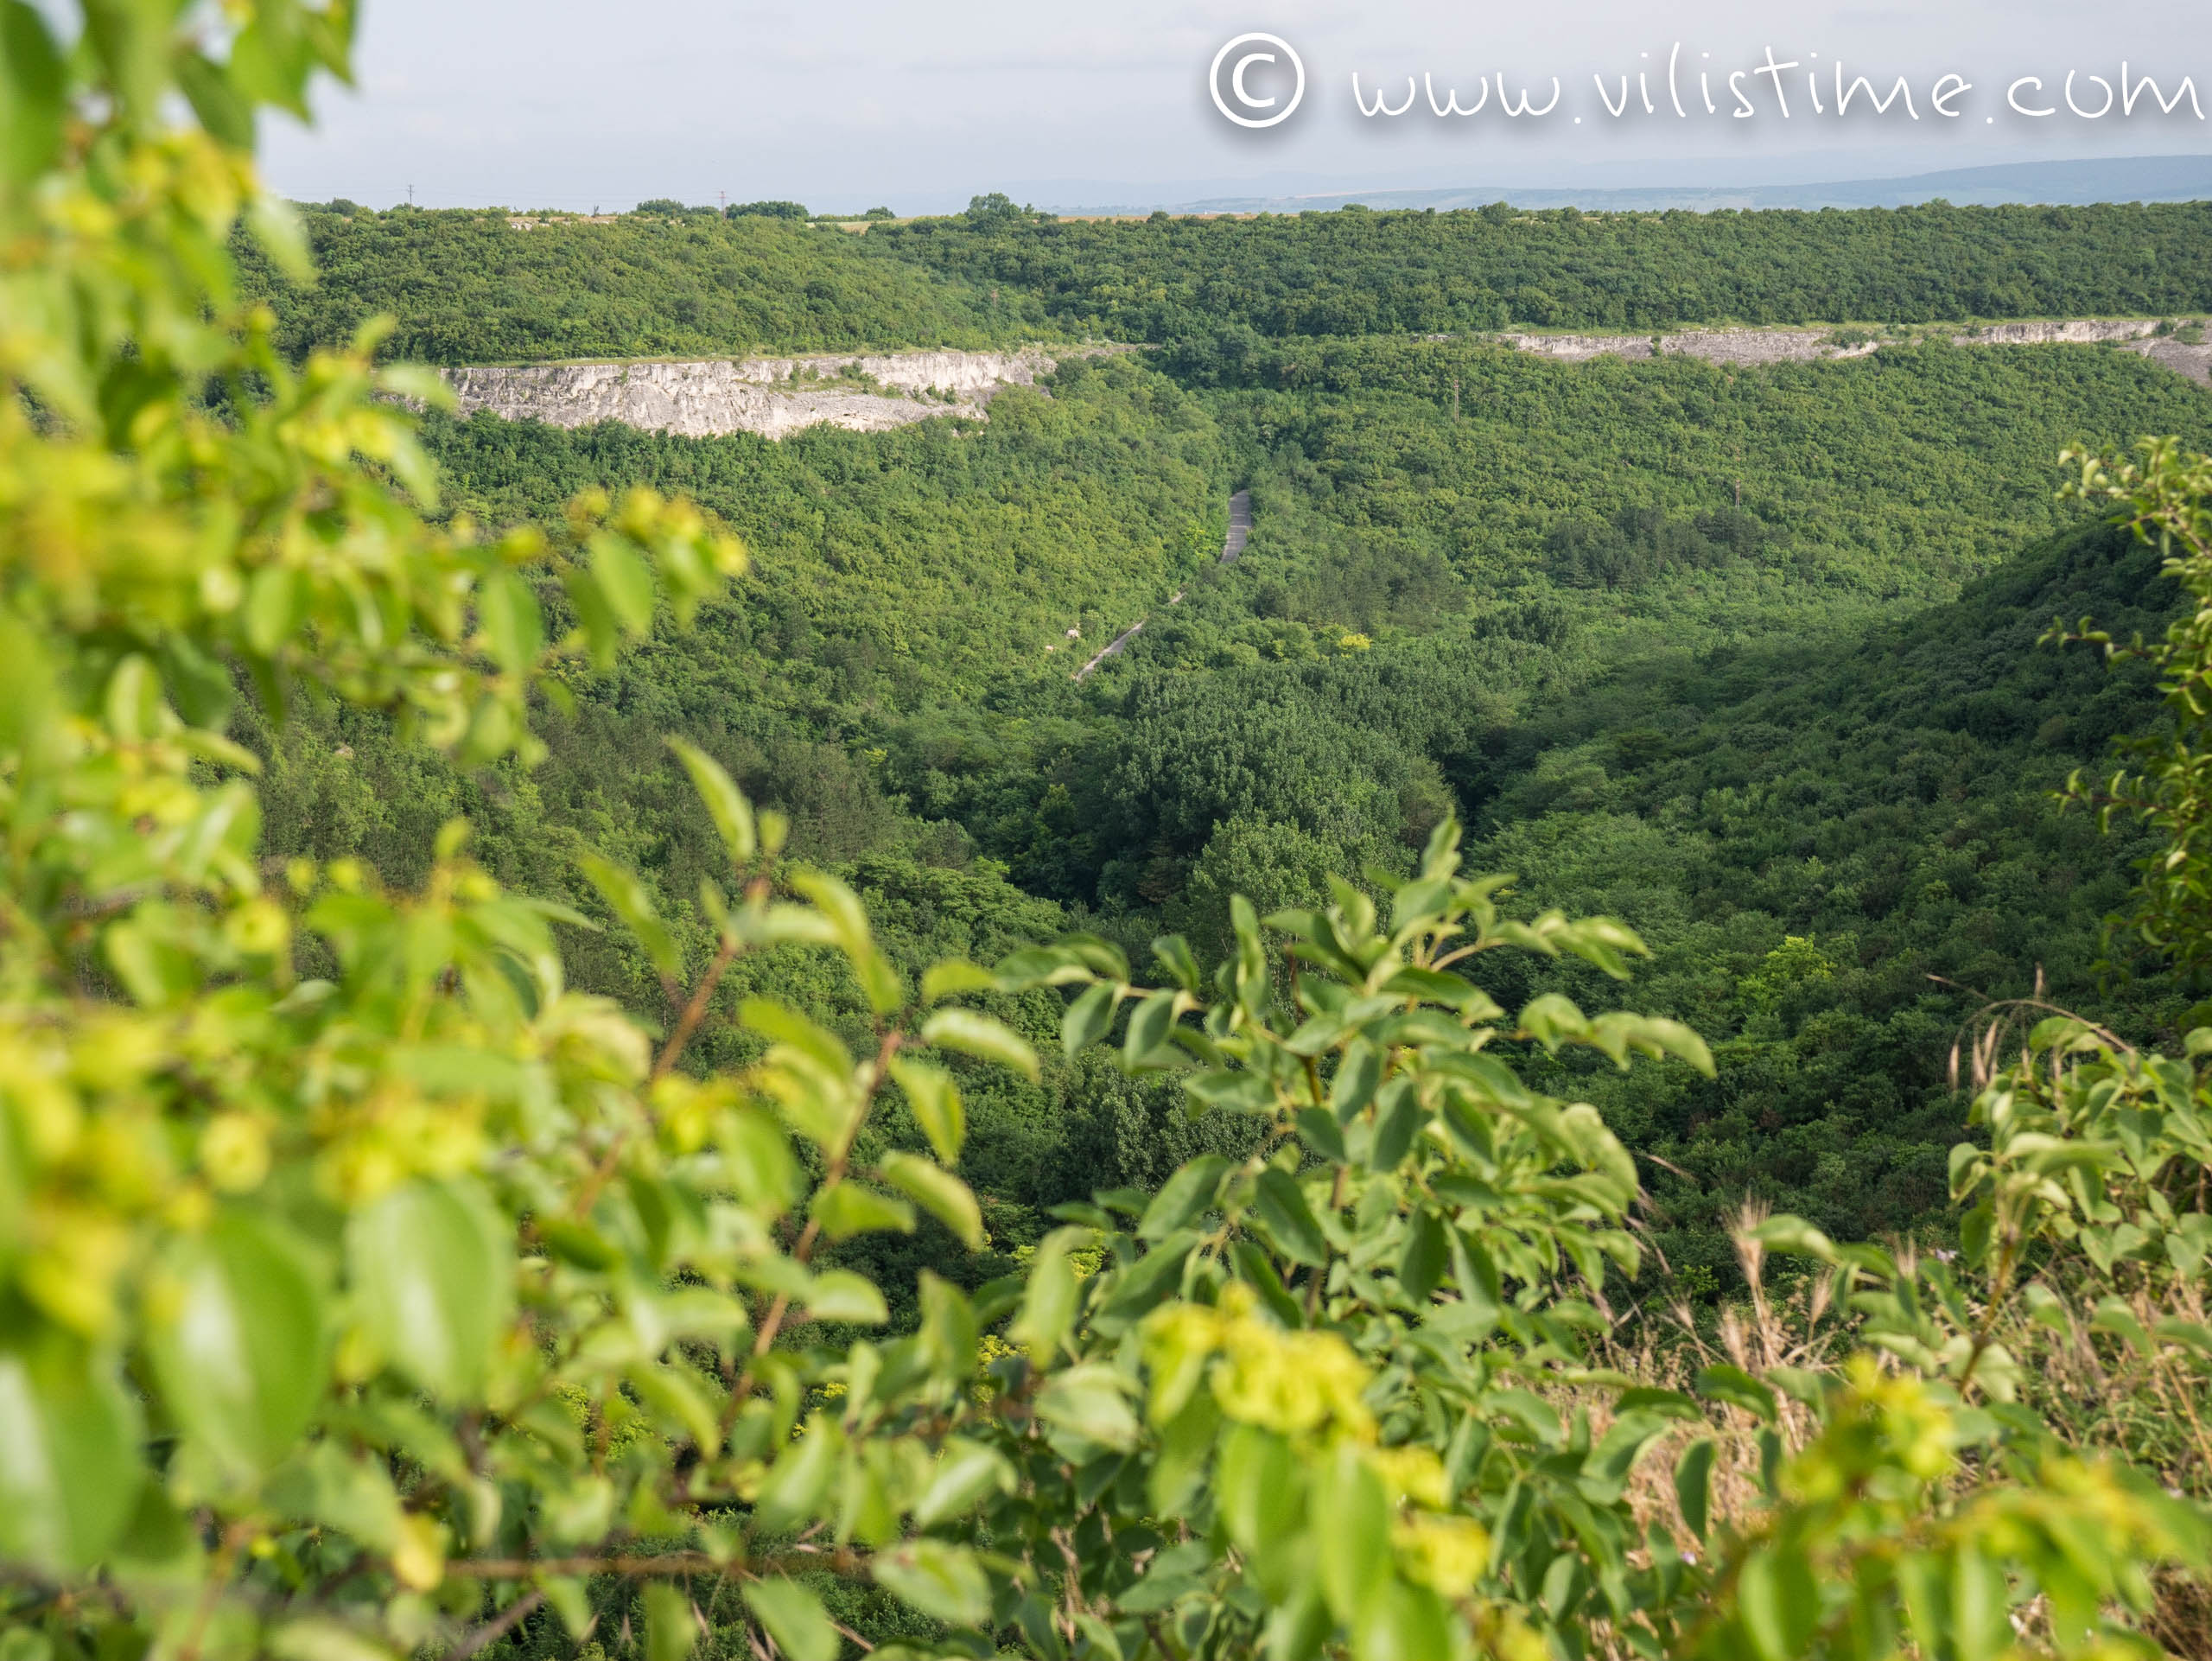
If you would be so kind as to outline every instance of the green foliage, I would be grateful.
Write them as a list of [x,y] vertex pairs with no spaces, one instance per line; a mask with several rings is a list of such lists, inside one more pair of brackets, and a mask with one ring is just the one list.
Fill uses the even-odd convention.
[[734,208],[728,219],[645,206],[610,223],[551,216],[511,222],[506,213],[302,206],[296,212],[315,266],[315,281],[302,281],[243,241],[237,247],[245,291],[275,308],[275,342],[287,356],[344,345],[369,317],[389,314],[403,320],[382,350],[409,361],[464,363],[925,346],[990,347],[1047,330],[1034,310],[994,304],[968,286],[912,266],[866,258],[856,239],[783,214]]
[[2078,450],[2067,455],[2082,468],[2067,493],[2086,500],[2116,500],[2123,505],[2122,523],[2162,557],[2162,571],[2197,601],[2158,640],[2121,643],[2084,620],[2078,633],[2058,633],[2060,640],[2089,640],[2103,646],[2110,660],[2142,662],[2158,677],[2158,692],[2167,715],[2166,729],[2132,741],[2125,747],[2136,767],[2118,772],[2099,789],[2078,772],[2069,783],[2069,800],[2096,807],[2103,828],[2118,814],[2141,818],[2154,829],[2161,850],[2140,863],[2139,904],[2127,924],[2139,945],[2201,987],[2212,964],[2212,894],[2202,875],[2212,826],[2212,752],[2205,745],[2212,714],[2206,683],[2212,665],[2212,474],[2202,456],[2188,454],[2176,438],[2145,442],[2142,464],[2118,464]]
[[[2207,1029],[2160,1056],[2071,1016],[2036,1025],[2016,1067],[2001,1024],[1977,1047],[1979,1142],[1951,1156],[1963,1258],[1837,1242],[1793,1216],[1747,1231],[1744,1248],[1811,1259],[1848,1315],[1833,1367],[1716,1360],[1684,1392],[1611,1365],[1609,1292],[1639,1272],[1638,1168],[1573,1064],[1711,1081],[1717,1060],[1690,1025],[1540,985],[1506,1003],[1513,960],[1618,981],[1650,948],[1623,923],[1514,904],[1506,879],[1463,875],[1458,822],[1363,744],[1350,700],[1317,767],[1295,698],[1203,717],[1234,752],[1164,800],[1178,694],[1131,705],[1119,808],[1169,846],[1235,825],[1206,878],[1227,919],[1220,964],[1164,935],[1144,976],[1100,932],[990,956],[1052,915],[989,873],[860,858],[843,878],[785,857],[793,816],[752,802],[710,732],[652,754],[696,799],[681,821],[699,881],[680,902],[612,837],[569,844],[578,908],[502,887],[451,818],[404,888],[348,856],[261,859],[261,756],[230,735],[234,688],[247,688],[272,763],[325,722],[388,720],[482,780],[525,785],[550,724],[656,626],[690,627],[747,567],[738,542],[651,490],[583,491],[546,536],[426,523],[435,481],[394,394],[431,390],[353,350],[287,366],[225,265],[235,220],[261,201],[245,150],[257,105],[297,108],[316,66],[343,73],[350,15],[259,0],[214,62],[163,5],[101,5],[66,56],[27,6],[6,10],[9,170],[0,181],[0,1645],[10,1657],[369,1658],[582,1644],[600,1606],[656,1661],[743,1643],[828,1661],[855,1614],[916,1654],[1408,1656],[1885,1657],[2143,1653],[2162,1573],[2204,1573],[2212,1530],[2191,1489],[2133,1467],[2130,1436],[2069,1437],[2037,1410],[2016,1327],[2137,1352],[2194,1410],[2203,1396]],[[1111,1045],[1137,1122],[1170,1097],[1216,1133],[1156,1185],[1068,1200],[1007,1276],[975,1276],[989,1212],[954,1168],[984,1136],[991,1087],[1041,1091],[1050,1031],[1078,1077]],[[1745,985],[1756,1033],[1841,965],[1803,935],[1770,947]],[[602,932],[664,1022],[575,988],[554,928]],[[2200,524],[2201,459],[2124,484],[2139,521]],[[1347,881],[1317,851],[1421,809],[1422,844]],[[1319,895],[1262,917],[1238,888],[1247,869]],[[1756,1449],[1757,1498],[1717,1486],[1718,1450]],[[2160,666],[2194,685],[2208,647],[2184,630]],[[1354,647],[1348,690],[1382,700],[1393,678]],[[2190,823],[2150,792],[2154,832]],[[199,124],[164,126],[175,85]],[[1665,1438],[1690,1449],[1655,1484]]]
[[2204,204],[1963,208],[1936,203],[1897,210],[1654,213],[1366,212],[1031,223],[1001,211],[876,228],[864,239],[871,254],[1033,296],[1058,327],[1119,339],[1176,343],[1179,360],[1192,371],[1230,373],[1258,340],[1540,327],[1644,329],[1702,322],[1922,321],[1968,318],[2202,310],[2212,303],[2202,274],[2212,220]]
[[2212,309],[2202,277],[2212,223],[2202,203],[2039,208],[1925,207],[1813,213],[1357,213],[1086,221],[1053,220],[992,193],[956,216],[871,224],[862,237],[810,230],[802,204],[764,201],[731,207],[725,218],[664,199],[607,224],[546,214],[512,229],[505,213],[327,207],[301,209],[322,277],[313,289],[286,280],[248,254],[252,284],[276,307],[286,350],[341,344],[367,315],[391,311],[404,320],[394,350],[436,363],[1009,342],[1019,338],[1102,338],[1162,344],[1177,374],[1203,385],[1237,385],[1316,353],[1311,337],[1387,336],[1529,327],[1643,330],[1694,323],[1923,322],[1969,319],[2172,313]]

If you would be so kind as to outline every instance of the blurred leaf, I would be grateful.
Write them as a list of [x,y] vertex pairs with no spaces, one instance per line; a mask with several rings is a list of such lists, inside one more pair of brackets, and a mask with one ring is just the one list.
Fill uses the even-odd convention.
[[918,1034],[924,1043],[1002,1065],[1035,1083],[1039,1075],[1037,1057],[1028,1043],[998,1020],[958,1007],[947,1007],[934,1011],[923,1023]]
[[1416,1210],[1407,1219],[1407,1236],[1399,1266],[1399,1281],[1408,1297],[1418,1304],[1426,1303],[1440,1280],[1447,1257],[1445,1226],[1427,1210]]
[[971,1251],[981,1251],[986,1242],[981,1212],[973,1193],[957,1176],[914,1155],[894,1151],[885,1154],[879,1166],[884,1179],[931,1212]]
[[632,872],[595,853],[584,851],[576,856],[579,868],[645,952],[649,961],[664,978],[673,979],[683,969],[681,955],[672,937],[658,915],[645,886]]
[[992,1448],[953,1438],[945,1443],[928,1486],[912,1510],[916,1525],[926,1530],[966,1514],[987,1494],[1014,1492],[1016,1476],[1003,1456]]
[[419,1387],[446,1402],[467,1404],[481,1398],[493,1347],[505,1330],[514,1304],[515,1251],[509,1229],[474,1183],[416,1179],[393,1189],[353,1214],[346,1227],[346,1256],[357,1313],[382,1352]]
[[1179,1168],[1148,1203],[1136,1230],[1140,1238],[1158,1242],[1193,1221],[1212,1202],[1221,1180],[1230,1168],[1229,1161],[1220,1155],[1202,1155]]
[[818,1190],[810,1209],[826,1237],[839,1242],[866,1231],[912,1232],[915,1221],[912,1209],[905,1201],[874,1192],[849,1180]]
[[921,985],[921,1002],[931,1006],[950,997],[992,991],[999,986],[999,977],[990,971],[962,958],[948,958],[933,963],[924,975]]
[[876,1556],[870,1565],[876,1581],[921,1613],[955,1627],[979,1627],[988,1621],[990,1614],[990,1582],[972,1552],[930,1539],[916,1539]]
[[1675,1489],[1683,1522],[1701,1542],[1707,1537],[1711,1473],[1716,1448],[1711,1438],[1702,1438],[1691,1443],[1678,1459],[1675,1474]]
[[1119,988],[1115,983],[1103,981],[1090,986],[1070,1003],[1061,1019],[1063,1053],[1071,1060],[1078,1052],[1102,1039],[1111,1026],[1119,1002]]
[[1030,1267],[1020,1314],[1009,1328],[1008,1338],[1029,1352],[1033,1363],[1040,1368],[1052,1363],[1073,1327],[1081,1290],[1069,1260],[1069,1252],[1091,1238],[1092,1231],[1080,1227],[1065,1227],[1051,1231],[1039,1244]]
[[1750,1412],[1765,1422],[1772,1423],[1777,1415],[1773,1393],[1767,1386],[1740,1368],[1724,1363],[1704,1367],[1695,1377],[1695,1390],[1709,1398]]
[[916,1120],[939,1160],[949,1167],[957,1162],[966,1135],[964,1110],[957,1083],[945,1070],[905,1056],[893,1056],[888,1069],[905,1095]]
[[745,1602],[780,1651],[792,1661],[836,1661],[842,1651],[842,1640],[830,1620],[818,1597],[811,1590],[781,1576],[747,1580],[741,1588]]
[[1103,1446],[1120,1449],[1134,1447],[1141,1435],[1137,1418],[1130,1404],[1128,1383],[1109,1365],[1086,1362],[1050,1377],[1037,1398],[1037,1413],[1047,1422]]
[[45,1333],[0,1344],[0,1557],[51,1571],[84,1568],[99,1560],[133,1512],[143,1478],[139,1461],[139,1416],[134,1399],[121,1388],[111,1361],[50,1330]]
[[0,86],[6,89],[0,99],[0,166],[8,180],[19,183],[29,181],[51,165],[60,147],[66,105],[66,81],[62,58],[38,12],[22,0],[0,0]]
[[[666,1582],[655,1582],[646,1585],[644,1594],[645,1624],[645,1661],[685,1661],[698,1638],[698,1626],[690,1600],[681,1589]],[[746,1588],[748,1603],[752,1588]]]
[[1262,1174],[1255,1187],[1255,1210],[1279,1251],[1294,1261],[1315,1268],[1325,1266],[1329,1257],[1327,1243],[1296,1181],[1278,1168],[1271,1168]]
[[750,865],[758,852],[757,830],[751,804],[721,767],[704,751],[682,739],[671,737],[666,741],[689,773],[697,794],[707,809],[734,864],[741,869]]
[[535,595],[525,579],[513,571],[500,571],[487,578],[479,593],[479,617],[493,656],[502,670],[512,674],[523,673],[534,665],[544,645],[543,625]]
[[326,1317],[320,1286],[300,1251],[256,1216],[235,1210],[221,1216],[202,1238],[183,1241],[164,1267],[175,1289],[162,1298],[163,1316],[153,1327],[150,1347],[166,1403],[185,1432],[232,1471],[245,1475],[270,1469],[293,1450],[323,1390]]
[[888,1312],[881,1294],[871,1282],[853,1270],[832,1269],[816,1276],[804,1296],[804,1308],[815,1320],[859,1325],[880,1325],[888,1319]]

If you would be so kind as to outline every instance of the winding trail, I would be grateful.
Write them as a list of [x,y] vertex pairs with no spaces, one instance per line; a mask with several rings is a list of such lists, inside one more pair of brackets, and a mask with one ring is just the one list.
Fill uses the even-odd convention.
[[[1218,564],[1232,563],[1241,556],[1252,528],[1250,493],[1248,487],[1234,493],[1230,500],[1230,521]],[[1072,676],[1079,683],[1106,660],[1121,653],[1127,644],[1143,630],[1147,620],[1141,619],[1112,640]],[[1179,604],[1184,595],[1179,592],[1170,597],[1169,605]]]

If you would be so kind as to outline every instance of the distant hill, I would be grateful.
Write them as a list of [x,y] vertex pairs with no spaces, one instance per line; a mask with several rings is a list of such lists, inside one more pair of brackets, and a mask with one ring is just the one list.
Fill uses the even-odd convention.
[[1377,208],[1453,208],[1478,207],[1502,200],[1521,208],[1577,207],[1590,211],[1637,211],[1903,207],[1942,199],[1956,205],[2081,205],[2106,202],[2166,202],[2212,199],[2212,154],[2023,162],[1932,172],[1904,176],[1800,184],[1627,188],[1498,186],[1334,193],[1272,197],[1219,197],[1167,205],[1174,212],[1295,212],[1363,204]]

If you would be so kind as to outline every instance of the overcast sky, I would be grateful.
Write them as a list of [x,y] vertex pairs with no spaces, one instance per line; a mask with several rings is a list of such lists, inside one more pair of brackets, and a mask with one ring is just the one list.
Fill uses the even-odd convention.
[[[623,207],[641,198],[800,200],[821,210],[938,211],[990,188],[1060,207],[1124,199],[1419,185],[1768,182],[1886,175],[2026,158],[2212,152],[2212,128],[2182,99],[2170,115],[2139,91],[2133,114],[2075,115],[2062,96],[2071,69],[2075,105],[2094,111],[2126,60],[2131,86],[2147,72],[2170,99],[2186,74],[2212,117],[2212,16],[2201,0],[2012,0],[2012,3],[1798,5],[1713,0],[1669,6],[1582,0],[1497,7],[1442,0],[1325,5],[1298,0],[1132,0],[1084,7],[1043,0],[365,0],[357,90],[324,87],[315,131],[274,123],[264,150],[272,182],[299,199],[517,207]],[[1234,126],[1208,96],[1208,66],[1225,41],[1252,30],[1277,35],[1299,54],[1307,82],[1298,109],[1264,131]],[[1223,99],[1253,119],[1282,109],[1292,89],[1287,62],[1250,65],[1239,104],[1228,70],[1262,44],[1237,48],[1221,73]],[[1835,60],[1884,92],[1903,73],[1919,118],[1833,110]],[[1426,89],[1403,115],[1363,117],[1354,102],[1353,73],[1395,109],[1426,74],[1437,100],[1488,101],[1473,118],[1433,115]],[[1558,79],[1561,96],[1549,115],[1506,119],[1499,105],[1529,91],[1541,106]],[[1937,114],[1929,97],[1946,73],[1972,84]],[[2056,113],[2032,118],[2007,106],[2007,86],[2030,74],[2013,102]],[[1818,72],[1822,113],[1809,107],[1807,73]],[[1703,70],[1719,113],[1707,114],[1697,82]],[[1770,46],[1786,74],[1757,73]],[[1756,114],[1729,95],[1730,71]],[[1641,71],[1658,113],[1642,108]]]

